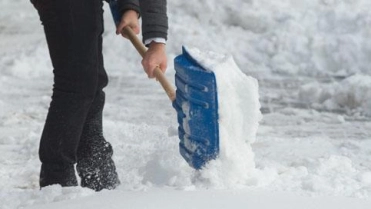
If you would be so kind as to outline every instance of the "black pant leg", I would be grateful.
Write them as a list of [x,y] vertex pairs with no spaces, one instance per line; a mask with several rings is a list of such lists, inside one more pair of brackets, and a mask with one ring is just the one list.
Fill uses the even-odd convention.
[[98,83],[100,72],[99,60],[100,56],[99,40],[103,31],[102,4],[102,0],[33,0],[34,5],[38,10],[44,29],[54,70],[54,85],[52,99],[40,143],[39,153],[42,164],[40,176],[40,185],[45,186],[53,184],[60,184],[63,186],[69,186],[78,185],[74,173],[74,163],[76,163],[76,154],[85,121],[91,105],[95,98],[96,93],[98,89]]

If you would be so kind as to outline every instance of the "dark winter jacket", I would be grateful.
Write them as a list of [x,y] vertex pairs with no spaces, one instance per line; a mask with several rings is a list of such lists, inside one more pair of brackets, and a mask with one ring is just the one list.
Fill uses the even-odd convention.
[[167,0],[118,0],[118,4],[121,14],[128,10],[133,10],[137,11],[140,15],[142,19],[142,32],[144,41],[150,38],[160,37],[167,39],[168,24],[167,11]]

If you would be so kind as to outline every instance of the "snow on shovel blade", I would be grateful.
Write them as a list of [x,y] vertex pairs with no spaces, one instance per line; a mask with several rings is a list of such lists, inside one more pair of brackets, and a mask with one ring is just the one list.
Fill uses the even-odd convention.
[[175,83],[177,88],[176,93],[176,98],[173,105],[177,112],[179,126],[178,131],[180,141],[179,145],[180,153],[190,166],[196,169],[200,169],[209,161],[216,158],[219,152],[219,138],[217,89],[215,76],[213,72],[206,70],[191,57],[183,46],[183,53],[174,59],[174,63],[176,72],[175,77]]

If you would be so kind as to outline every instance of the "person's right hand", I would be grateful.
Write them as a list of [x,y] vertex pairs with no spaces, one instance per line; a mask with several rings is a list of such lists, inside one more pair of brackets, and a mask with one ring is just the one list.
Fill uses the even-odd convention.
[[123,37],[127,38],[126,34],[125,34],[122,32],[124,27],[128,26],[133,30],[135,34],[139,34],[140,30],[140,27],[138,18],[138,14],[136,11],[132,10],[127,10],[122,16],[121,21],[117,27],[116,28],[116,33],[117,35],[121,34]]
[[152,42],[149,46],[149,47],[144,56],[142,61],[142,65],[149,78],[153,78],[155,77],[154,73],[155,67],[159,67],[162,72],[165,73],[167,66],[166,45],[162,43],[158,43]]

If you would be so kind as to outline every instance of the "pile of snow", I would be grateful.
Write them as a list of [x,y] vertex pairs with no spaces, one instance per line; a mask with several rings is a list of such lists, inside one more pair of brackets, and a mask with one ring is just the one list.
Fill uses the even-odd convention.
[[[234,55],[238,65],[243,67],[243,72],[251,72],[261,76],[270,73],[275,73],[293,76],[300,75],[312,76],[335,75],[348,76],[355,73],[370,74],[369,67],[371,63],[371,43],[369,27],[371,23],[371,2],[367,0],[302,0],[298,1],[290,0],[273,1],[269,0],[241,0],[237,2],[233,0],[215,1],[204,1],[190,0],[188,1],[169,1],[170,21],[170,42],[179,43],[186,45],[205,46],[214,51],[221,51]],[[185,27],[185,22],[193,27]],[[177,16],[171,11],[176,11]]]
[[219,141],[220,152],[217,160],[211,161],[201,172],[201,177],[210,182],[215,187],[232,187],[236,185],[245,183],[255,167],[254,156],[251,145],[256,139],[256,135],[261,117],[258,87],[258,83],[256,79],[243,73],[234,61],[232,56],[209,51],[201,51],[196,48],[187,48],[187,50],[194,59],[205,69],[214,72],[217,84],[219,127]]
[[299,95],[299,99],[305,102],[312,103],[313,107],[321,108],[329,110],[334,110],[345,109],[349,113],[362,113],[366,115],[371,115],[371,76],[359,74],[356,74],[345,79],[341,81],[328,84],[321,84],[317,82],[311,83],[304,85],[300,88]]

